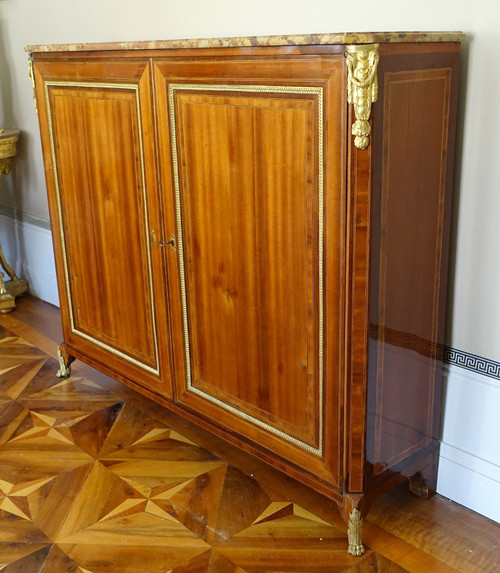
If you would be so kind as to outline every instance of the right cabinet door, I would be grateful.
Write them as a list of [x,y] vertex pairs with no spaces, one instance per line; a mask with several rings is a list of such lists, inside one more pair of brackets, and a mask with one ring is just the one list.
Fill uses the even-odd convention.
[[176,332],[176,402],[245,439],[334,484],[340,484],[339,426],[341,365],[340,338],[343,258],[342,181],[343,82],[344,66],[342,55],[270,58],[256,57],[200,58],[195,61],[156,61],[155,71],[164,186],[171,182],[171,195],[165,211],[178,247],[170,260],[170,271],[177,279],[171,299],[181,301],[173,307],[173,322]]

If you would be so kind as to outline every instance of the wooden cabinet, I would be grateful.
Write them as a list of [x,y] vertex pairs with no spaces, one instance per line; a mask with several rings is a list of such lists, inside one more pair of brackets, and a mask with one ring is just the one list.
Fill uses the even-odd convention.
[[372,498],[409,476],[414,489],[430,493],[435,487],[439,443],[440,361],[443,335],[460,34],[330,36],[277,38],[75,46],[31,47],[64,325],[62,375],[73,357],[83,359],[335,500],[346,520],[350,517],[350,553],[361,553],[360,516],[367,512]]

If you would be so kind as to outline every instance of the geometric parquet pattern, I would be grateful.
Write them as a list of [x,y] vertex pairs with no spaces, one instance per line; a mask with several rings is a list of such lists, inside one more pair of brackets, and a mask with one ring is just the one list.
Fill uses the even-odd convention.
[[55,360],[0,326],[0,572],[5,573],[168,573],[334,572],[339,571],[365,572],[385,571],[394,573],[406,571],[371,550],[359,559],[346,555],[346,533],[260,484],[130,403],[88,379],[75,377],[62,380],[55,377],[58,365]]

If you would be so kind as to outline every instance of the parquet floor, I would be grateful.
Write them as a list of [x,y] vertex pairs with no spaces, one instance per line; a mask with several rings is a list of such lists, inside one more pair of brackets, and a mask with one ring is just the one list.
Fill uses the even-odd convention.
[[[11,314],[0,319],[0,572],[5,573],[168,573],[360,572],[447,571],[500,571],[495,550],[486,557],[459,561],[458,568],[450,565],[457,556],[441,544],[441,555],[426,549],[426,532],[421,532],[416,543],[406,539],[401,518],[392,534],[390,522],[380,526],[366,522],[367,551],[361,559],[347,555],[345,529],[337,514],[324,503],[303,504],[308,495],[272,473],[270,479],[257,479],[248,468],[254,462],[239,457],[246,474],[219,455],[231,452],[215,440],[210,450],[197,443],[208,439],[170,416],[154,404],[82,365],[66,380],[56,379],[57,361],[43,350],[51,342]],[[382,523],[392,511],[386,501],[373,509]],[[407,503],[406,495],[400,492],[399,504]],[[500,527],[491,532],[493,541]],[[430,503],[420,499],[410,503]]]

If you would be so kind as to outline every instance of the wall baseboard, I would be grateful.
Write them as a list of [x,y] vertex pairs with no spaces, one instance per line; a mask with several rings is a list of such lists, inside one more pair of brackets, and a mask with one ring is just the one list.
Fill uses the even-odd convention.
[[439,466],[437,493],[500,524],[500,506],[497,502],[500,495],[500,481],[491,476],[496,476],[499,472],[499,467],[446,444],[442,444]]
[[438,493],[491,519],[500,523],[500,447],[498,439],[500,432],[500,385],[494,378],[453,365],[444,365],[444,397],[441,447],[437,489]]
[[[453,349],[446,349],[444,372],[444,395],[442,437],[437,489],[438,493],[495,521],[500,522],[500,505],[492,501],[500,499],[500,448],[498,440],[500,433],[500,387],[497,363]],[[58,306],[59,302],[50,228],[48,221],[40,221],[0,211],[0,241],[7,259],[20,277],[28,280],[30,292],[36,297]]]
[[27,279],[29,286],[29,292],[38,298],[58,306],[59,302],[51,233],[50,228],[37,224],[35,219],[31,222],[9,217],[0,212],[0,240],[6,259],[13,268],[19,278]]

